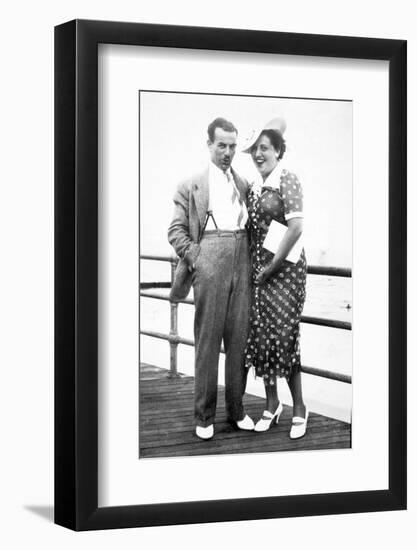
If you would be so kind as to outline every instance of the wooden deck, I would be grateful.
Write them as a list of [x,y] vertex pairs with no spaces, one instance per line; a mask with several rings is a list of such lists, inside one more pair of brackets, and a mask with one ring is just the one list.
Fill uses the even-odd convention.
[[[260,433],[237,430],[226,421],[224,402],[224,388],[220,386],[218,392],[218,401],[214,437],[207,441],[200,440],[195,434],[193,411],[193,399],[194,377],[182,375],[178,378],[172,379],[167,377],[168,371],[142,362],[140,372],[140,458],[261,452],[330,449],[351,448],[351,425],[313,413],[310,413],[306,435],[299,440],[290,440],[289,435],[293,408],[285,406],[278,425],[274,425],[268,432]],[[264,399],[245,393],[244,401],[246,412],[256,421],[263,411]]]

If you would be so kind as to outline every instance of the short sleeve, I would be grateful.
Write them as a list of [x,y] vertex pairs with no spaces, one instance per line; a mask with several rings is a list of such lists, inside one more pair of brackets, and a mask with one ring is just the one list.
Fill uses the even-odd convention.
[[303,194],[300,182],[295,174],[287,171],[283,171],[281,177],[280,185],[281,193],[284,205],[284,216],[286,220],[298,217],[304,217],[303,212]]

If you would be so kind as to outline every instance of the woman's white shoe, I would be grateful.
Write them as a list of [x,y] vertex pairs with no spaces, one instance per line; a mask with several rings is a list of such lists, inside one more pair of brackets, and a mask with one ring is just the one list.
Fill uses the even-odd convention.
[[290,432],[290,437],[291,439],[295,439],[303,437],[305,435],[306,431],[307,422],[309,413],[308,409],[306,407],[305,418],[299,417],[293,417],[292,422],[292,426]]
[[257,422],[255,426],[254,431],[259,432],[263,432],[268,430],[271,426],[273,422],[278,423],[281,414],[283,409],[282,403],[280,402],[274,414],[266,410],[264,411],[261,419]]

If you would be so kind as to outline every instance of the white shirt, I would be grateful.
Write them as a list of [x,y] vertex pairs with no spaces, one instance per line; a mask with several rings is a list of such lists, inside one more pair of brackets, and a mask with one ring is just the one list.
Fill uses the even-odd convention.
[[[209,168],[209,208],[212,212],[215,220],[219,229],[224,230],[236,230],[244,228],[248,218],[247,209],[245,203],[240,204],[238,198],[232,203],[232,194],[235,187],[238,197],[241,197],[234,181],[230,169],[228,171],[232,181],[229,181],[227,175],[214,164],[210,161]],[[216,229],[210,217],[206,229]],[[238,226],[238,220],[241,209],[243,214],[240,224]]]

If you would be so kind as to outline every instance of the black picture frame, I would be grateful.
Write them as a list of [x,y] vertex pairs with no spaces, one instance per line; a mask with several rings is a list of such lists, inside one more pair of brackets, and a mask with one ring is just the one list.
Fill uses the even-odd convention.
[[[55,27],[55,523],[76,530],[86,530],[348,513],[406,509],[406,174],[406,40],[394,40],[210,28],[205,28],[97,21],[74,20]],[[140,45],[179,48],[380,60],[389,61],[389,479],[389,488],[385,490],[254,498],[109,507],[98,507],[98,287],[98,44]]]

